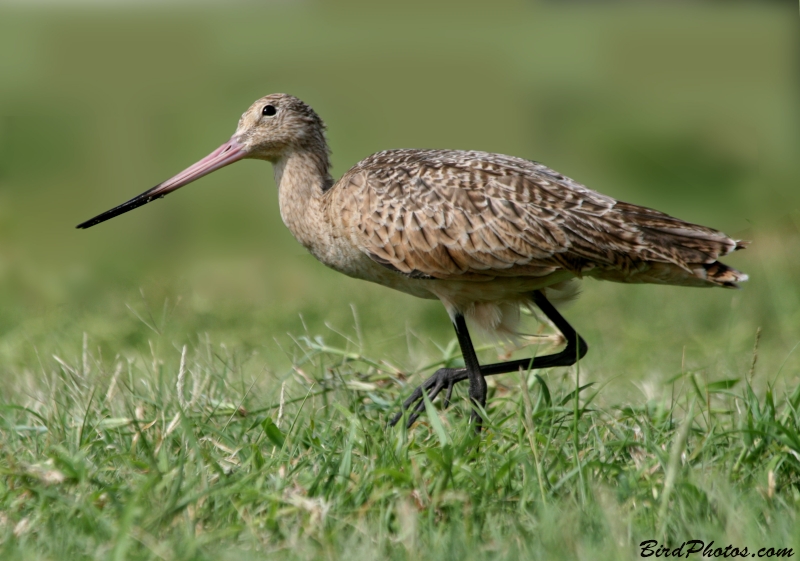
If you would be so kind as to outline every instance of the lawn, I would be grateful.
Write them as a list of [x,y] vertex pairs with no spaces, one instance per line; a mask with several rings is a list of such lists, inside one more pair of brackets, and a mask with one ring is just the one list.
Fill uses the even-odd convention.
[[[686,553],[703,543],[710,555],[787,556],[800,553],[800,203],[796,98],[796,5],[685,3],[677,7],[509,2],[489,13],[481,3],[373,7],[356,1],[333,6],[308,2],[199,7],[39,8],[0,3],[0,424],[0,559],[447,559],[634,559],[658,551],[649,539]],[[487,429],[477,437],[469,424],[464,387],[446,412],[436,401],[410,430],[385,425],[404,397],[438,367],[462,364],[454,334],[442,307],[330,272],[307,255],[281,224],[269,164],[249,161],[220,171],[175,195],[89,230],[73,226],[169,177],[226,140],[249,102],[271,91],[289,91],[311,103],[328,123],[336,176],[369,153],[389,147],[452,147],[497,151],[537,159],[602,192],[726,231],[753,244],[725,261],[750,275],[742,290],[706,290],[584,282],[581,298],[563,312],[591,347],[577,367],[503,375],[491,379]],[[481,359],[552,352],[545,342],[514,351],[483,342]]]

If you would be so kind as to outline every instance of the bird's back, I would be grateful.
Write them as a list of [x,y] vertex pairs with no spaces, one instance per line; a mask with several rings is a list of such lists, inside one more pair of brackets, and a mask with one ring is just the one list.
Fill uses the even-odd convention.
[[416,278],[484,281],[502,277],[540,277],[561,271],[620,282],[647,282],[684,285],[734,287],[747,276],[718,262],[718,258],[746,245],[713,229],[683,221],[655,210],[622,202],[594,191],[541,164],[516,157],[476,151],[402,149],[379,152],[363,160],[346,173],[331,192],[331,203],[341,227],[349,233],[356,245],[374,261],[401,274]]

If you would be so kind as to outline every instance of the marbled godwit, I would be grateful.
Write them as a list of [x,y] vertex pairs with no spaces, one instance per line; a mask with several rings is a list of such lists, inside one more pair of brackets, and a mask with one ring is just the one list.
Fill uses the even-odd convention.
[[[165,195],[213,171],[246,157],[272,162],[282,218],[297,240],[325,265],[352,277],[375,282],[421,298],[440,299],[451,317],[466,367],[439,369],[402,404],[410,426],[424,409],[423,388],[432,401],[446,387],[445,407],[449,404],[454,384],[469,379],[469,399],[484,408],[486,404],[486,376],[520,370],[572,365],[585,355],[588,346],[548,300],[573,280],[586,277],[629,283],[735,287],[748,277],[716,260],[747,245],[711,228],[688,223],[651,209],[620,202],[589,189],[539,163],[515,157],[475,151],[401,149],[379,152],[361,161],[335,182],[329,173],[330,163],[323,122],[309,106],[291,95],[273,94],[257,100],[242,116],[231,139],[193,166],[125,203],[77,226],[85,229]],[[513,336],[521,305],[538,307],[564,336],[566,348],[551,355],[487,365],[478,363],[464,317],[488,332]],[[482,417],[474,406],[471,415],[479,431]],[[402,417],[402,411],[391,420],[392,426]]]

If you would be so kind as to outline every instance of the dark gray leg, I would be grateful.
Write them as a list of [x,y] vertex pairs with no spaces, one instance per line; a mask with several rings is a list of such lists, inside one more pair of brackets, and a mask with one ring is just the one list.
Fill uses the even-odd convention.
[[[486,405],[487,389],[487,385],[479,363],[463,316],[459,314],[455,318],[454,325],[459,343],[465,363],[465,368],[466,374],[469,380],[469,392],[470,400],[485,409]],[[482,425],[482,419],[477,408],[473,408],[471,415],[471,420],[475,422],[476,431],[480,432]],[[447,393],[450,394],[450,386]]]
[[[470,380],[469,398],[485,407],[486,391],[485,376],[517,371],[521,368],[525,371],[560,366],[570,366],[585,356],[588,346],[582,338],[558,312],[540,291],[535,291],[532,295],[533,302],[554,324],[566,339],[567,345],[561,352],[545,356],[480,366],[477,360],[463,317],[457,316],[455,325],[456,332],[465,362],[465,368],[443,368],[438,370],[412,393],[410,397],[403,403],[402,410],[389,421],[392,427],[402,418],[403,411],[413,409],[407,423],[408,428],[414,423],[424,409],[422,394],[423,388],[432,402],[443,389],[448,388],[444,403],[445,408],[449,405],[454,385],[466,379]],[[470,418],[477,421],[476,428],[480,431],[480,417],[474,409]],[[478,375],[474,374],[476,364]],[[459,328],[459,318],[463,329]]]

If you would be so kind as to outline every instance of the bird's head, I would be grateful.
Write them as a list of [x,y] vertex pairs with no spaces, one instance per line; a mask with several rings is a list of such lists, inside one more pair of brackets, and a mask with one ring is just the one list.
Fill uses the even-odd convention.
[[82,229],[88,228],[159,198],[218,169],[245,158],[261,159],[276,162],[294,151],[310,151],[321,155],[327,163],[327,147],[324,135],[324,123],[312,108],[297,98],[287,94],[272,94],[255,101],[240,119],[236,131],[230,139],[207,156],[178,174],[128,201],[77,226]]
[[325,149],[324,123],[312,108],[297,98],[287,94],[271,94],[256,101],[242,116],[231,141],[237,143],[246,154],[242,157],[256,158],[275,162],[288,152],[307,149],[314,150]]

